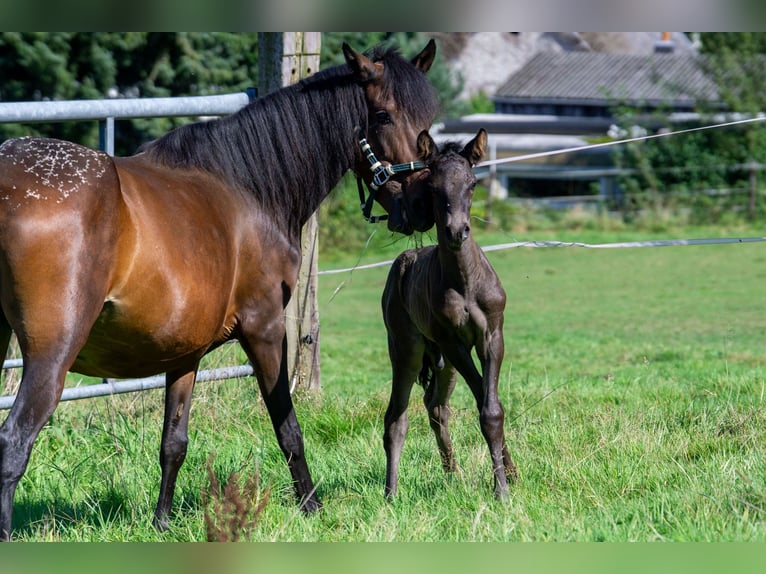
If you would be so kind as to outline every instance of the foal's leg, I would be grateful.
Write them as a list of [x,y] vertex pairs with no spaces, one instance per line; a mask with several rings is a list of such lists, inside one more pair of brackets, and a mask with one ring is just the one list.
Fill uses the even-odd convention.
[[316,494],[305,456],[302,433],[295,412],[290,393],[287,369],[287,345],[285,335],[284,317],[281,306],[278,311],[273,312],[266,325],[254,325],[245,321],[242,327],[241,343],[253,366],[263,398],[271,419],[279,445],[285,456],[302,510],[306,512],[313,512],[321,509],[321,504]]
[[443,468],[445,472],[454,472],[456,468],[453,449],[448,428],[450,414],[449,399],[454,389],[457,378],[457,373],[451,363],[447,362],[442,369],[435,370],[434,378],[427,388],[423,399],[429,418],[429,422],[437,441]]
[[502,338],[499,338],[499,345],[494,337],[489,353],[481,360],[484,377],[476,368],[468,349],[461,345],[455,345],[445,352],[468,384],[475,398],[480,415],[479,419],[481,431],[488,445],[493,466],[494,491],[498,498],[506,498],[508,491],[507,483],[516,479],[516,470],[508,452],[504,435],[504,411],[497,394],[497,382],[504,351]]
[[410,338],[391,333],[388,337],[389,354],[392,366],[392,384],[389,402],[384,418],[384,429],[383,442],[387,459],[385,491],[386,496],[390,498],[396,495],[397,487],[399,461],[409,424],[407,410],[412,388],[422,365],[424,346],[422,337]]
[[160,464],[162,472],[161,486],[153,523],[156,528],[163,531],[168,528],[168,520],[171,510],[177,476],[186,456],[188,441],[188,436],[187,432],[192,395],[198,362],[191,369],[166,373],[165,411],[160,452]]
[[486,350],[480,358],[483,372],[482,384],[484,389],[484,400],[481,408],[480,421],[483,435],[488,443],[493,463],[495,482],[495,493],[498,498],[505,498],[508,492],[507,483],[517,480],[517,470],[507,448],[504,431],[504,410],[498,395],[498,387],[499,373],[504,354],[504,344],[501,327],[490,335],[485,345]]

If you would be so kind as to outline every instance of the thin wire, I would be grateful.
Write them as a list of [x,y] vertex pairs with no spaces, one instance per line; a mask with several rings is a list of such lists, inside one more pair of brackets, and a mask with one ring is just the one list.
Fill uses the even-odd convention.
[[751,118],[675,131],[665,132],[619,140],[559,149],[516,156],[481,162],[474,167],[476,168],[485,167],[498,164],[515,162],[573,152],[594,149],[647,140],[712,129],[752,123],[766,121],[766,115],[760,114],[758,116]]

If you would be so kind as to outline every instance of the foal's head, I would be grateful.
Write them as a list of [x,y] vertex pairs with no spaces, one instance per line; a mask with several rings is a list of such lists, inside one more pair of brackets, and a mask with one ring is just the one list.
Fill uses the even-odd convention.
[[476,179],[472,169],[484,154],[487,143],[487,132],[481,128],[476,136],[461,149],[459,144],[450,143],[444,144],[444,151],[440,151],[427,131],[420,132],[417,142],[419,155],[427,165],[429,173],[425,179],[424,184],[433,204],[433,210],[439,244],[446,245],[453,250],[459,250],[463,243],[470,235],[470,212]]

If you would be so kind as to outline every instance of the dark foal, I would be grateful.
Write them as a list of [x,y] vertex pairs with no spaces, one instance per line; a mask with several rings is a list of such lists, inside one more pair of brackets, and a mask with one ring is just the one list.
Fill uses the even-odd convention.
[[[508,481],[515,480],[517,473],[506,446],[504,434],[504,411],[497,394],[498,378],[504,352],[503,325],[506,294],[497,275],[470,233],[470,209],[476,180],[471,168],[483,155],[487,142],[487,132],[482,129],[462,150],[453,144],[441,153],[426,130],[418,136],[418,153],[427,163],[430,173],[420,183],[431,193],[439,245],[405,251],[394,261],[381,299],[392,369],[392,387],[390,401],[385,415],[384,446],[387,458],[386,495],[396,495],[399,460],[408,427],[407,408],[413,383],[419,378],[425,389],[424,401],[438,445],[444,470],[451,473],[456,467],[448,428],[449,400],[459,372],[467,382],[475,398],[480,414],[480,425],[492,458],[495,494],[499,499],[508,495]],[[479,358],[481,373],[475,366],[471,353],[474,347]]]

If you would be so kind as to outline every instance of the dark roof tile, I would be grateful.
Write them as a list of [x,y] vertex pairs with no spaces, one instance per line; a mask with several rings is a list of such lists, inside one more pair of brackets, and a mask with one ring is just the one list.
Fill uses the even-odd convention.
[[634,55],[585,52],[539,52],[504,84],[497,91],[495,99],[506,101],[531,100],[592,101],[596,103],[619,101],[664,103],[677,102],[692,103],[696,100],[718,100],[718,92],[713,81],[704,74],[699,64],[698,56],[675,54]]

